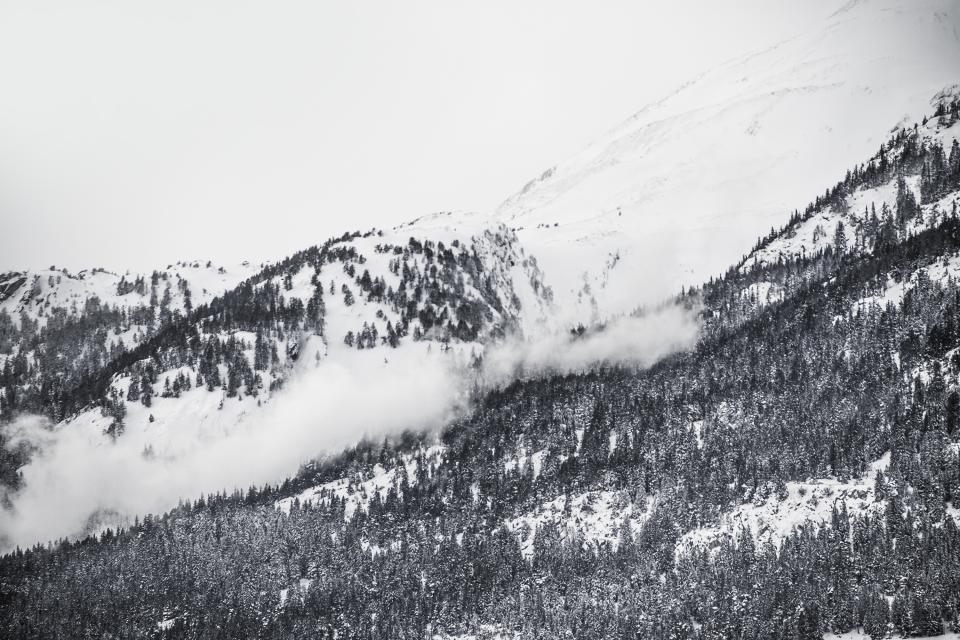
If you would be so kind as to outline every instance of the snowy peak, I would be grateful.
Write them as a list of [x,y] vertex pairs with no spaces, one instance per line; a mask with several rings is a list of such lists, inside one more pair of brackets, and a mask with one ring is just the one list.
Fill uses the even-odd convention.
[[585,272],[569,268],[569,262],[592,266],[586,279],[595,278],[608,256],[620,256],[620,270],[630,277],[608,278],[608,294],[596,296],[602,313],[623,312],[624,296],[616,292],[633,283],[646,281],[639,294],[651,300],[718,274],[738,258],[751,243],[854,164],[873,154],[891,129],[931,113],[930,98],[957,82],[960,65],[960,7],[954,0],[926,0],[904,4],[878,0],[845,5],[816,28],[760,52],[723,64],[681,87],[677,92],[647,107],[577,155],[544,172],[498,208],[498,217],[517,229],[521,239],[540,260],[547,277],[561,297],[582,288]]
[[[499,206],[499,217],[527,225],[577,222],[660,201],[722,205],[732,196],[749,206],[755,198],[733,191],[727,182],[751,168],[741,180],[760,187],[760,178],[778,168],[763,165],[786,163],[789,168],[819,169],[816,175],[794,172],[791,178],[804,183],[790,188],[799,197],[874,148],[885,132],[907,119],[918,119],[928,110],[931,95],[957,81],[956,70],[960,64],[960,41],[956,32],[960,11],[954,0],[895,3],[878,0],[846,5],[818,28],[757,53],[728,62],[683,85],[674,94],[648,106],[577,155],[544,172]],[[685,216],[718,214],[708,210],[680,211]],[[832,150],[850,154],[859,145],[861,154],[838,158]],[[663,217],[641,210],[647,223]],[[767,185],[778,192],[791,181]],[[778,197],[783,206],[789,206],[789,193]]]

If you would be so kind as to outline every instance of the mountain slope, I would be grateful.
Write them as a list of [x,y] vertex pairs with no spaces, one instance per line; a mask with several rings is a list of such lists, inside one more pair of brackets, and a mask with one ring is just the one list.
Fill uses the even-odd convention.
[[[919,45],[899,48],[893,75],[951,54],[953,4],[928,0],[902,11],[875,0],[839,11],[823,29],[723,67],[637,115],[598,146],[533,185],[501,211],[518,230],[480,215],[441,212],[386,231],[346,234],[269,266],[226,269],[195,263],[180,264],[146,277],[117,275],[98,270],[72,276],[57,270],[0,277],[0,413],[43,412],[62,429],[81,430],[94,444],[120,436],[136,455],[177,456],[265,419],[264,407],[275,407],[289,378],[310,378],[314,369],[340,366],[361,351],[403,349],[405,357],[381,356],[386,366],[436,345],[453,367],[467,367],[490,342],[512,333],[533,337],[596,322],[676,291],[672,259],[697,248],[696,233],[676,230],[707,211],[723,217],[723,227],[749,233],[738,212],[712,205],[710,193],[742,187],[783,215],[799,201],[784,202],[810,180],[846,151],[833,146],[804,155],[805,131],[818,119],[804,115],[811,99],[835,116],[836,101],[848,100],[860,81],[830,82],[830,78],[865,72],[863,80],[881,89],[877,48],[854,37],[864,33],[896,34],[910,26],[932,38],[929,50]],[[956,103],[941,89],[931,99],[939,111],[914,129],[897,129],[893,140],[870,133],[870,150],[882,149],[776,234],[767,237],[740,266],[744,279],[711,289],[710,312],[748,320],[767,303],[784,299],[806,281],[782,266],[814,259],[834,246],[839,222],[846,224],[845,250],[869,254],[896,223],[906,235],[937,225],[950,212],[952,193],[929,188],[928,160],[918,161],[909,154],[936,157],[940,173],[955,171]],[[581,224],[575,207],[557,227],[541,223],[570,202],[565,191],[615,190],[605,180],[637,195],[635,205]],[[786,173],[777,177],[736,166],[718,171],[724,135],[735,142],[742,133],[730,128],[758,108],[764,104],[765,126],[744,135],[763,139],[735,151],[744,161]],[[644,206],[678,197],[706,199],[675,205],[686,212],[649,225],[635,216]],[[8,487],[22,484],[17,472],[29,458],[28,447],[2,451],[0,474]],[[700,136],[712,150],[692,157],[699,181],[663,158],[688,151],[688,141]],[[851,149],[860,147],[859,134],[893,108],[885,100],[875,114],[856,124]],[[740,254],[741,248],[713,234],[708,238],[717,255]],[[917,207],[906,219],[887,222],[908,192]],[[938,63],[914,79],[918,87],[944,80]],[[638,272],[639,259],[657,268],[656,274]],[[816,91],[792,89],[800,81],[817,84]],[[650,183],[636,183],[637,171],[653,176]],[[832,141],[847,128],[819,133]],[[780,157],[792,158],[787,172]]]
[[675,93],[641,111],[577,155],[547,170],[500,206],[497,217],[518,229],[519,238],[538,259],[559,300],[578,299],[586,286],[596,300],[600,315],[621,312],[636,304],[638,295],[649,301],[667,296],[684,285],[696,285],[723,270],[758,236],[779,225],[788,212],[848,168],[874,152],[893,127],[916,121],[931,110],[931,98],[943,90],[954,91],[960,62],[960,4],[954,0],[927,0],[905,3],[888,0],[849,2],[820,26],[770,48],[721,65],[684,85]]
[[[717,639],[731,637],[784,640],[842,637],[925,637],[960,630],[960,535],[956,502],[960,487],[960,285],[946,266],[960,262],[960,221],[952,210],[931,215],[938,203],[960,197],[960,165],[931,178],[939,154],[927,135],[957,125],[960,101],[933,126],[901,129],[884,143],[886,163],[860,164],[785,228],[760,242],[753,255],[682,299],[704,304],[702,339],[696,348],[644,370],[626,367],[526,380],[483,396],[470,414],[447,425],[438,436],[406,434],[389,443],[362,442],[338,456],[311,464],[285,483],[190,500],[168,512],[85,540],[19,551],[0,558],[0,623],[13,639],[52,635],[192,637],[456,637]],[[894,195],[882,225],[850,225],[857,242],[833,242],[761,258],[770,247],[791,247],[791,232],[867,188],[880,195],[920,172],[919,201]],[[863,303],[884,282],[905,283],[885,305]],[[759,282],[780,293],[758,300]]]
[[[820,639],[829,634],[918,637],[960,630],[960,218],[960,96],[944,87],[940,56],[952,61],[956,3],[926,0],[900,8],[884,0],[848,3],[824,28],[716,71],[635,118],[591,153],[552,172],[504,207],[502,221],[442,212],[390,230],[346,234],[254,271],[193,305],[178,284],[167,303],[148,301],[149,284],[102,273],[57,279],[61,272],[0,277],[0,347],[3,411],[40,410],[57,422],[52,434],[78,436],[120,472],[97,475],[64,455],[53,466],[63,490],[43,495],[42,451],[0,441],[0,474],[9,491],[2,516],[21,516],[4,545],[66,535],[75,539],[0,556],[0,626],[7,637],[523,637]],[[404,408],[436,400],[403,382],[429,376],[427,361],[469,367],[484,348],[510,333],[534,336],[638,306],[703,271],[710,271],[675,298],[703,320],[699,344],[650,368],[599,366],[577,375],[532,377],[475,398],[471,410],[429,434],[407,432],[308,463],[281,485],[258,464],[281,447],[295,449],[284,470],[323,449],[303,433],[356,427],[343,437],[353,443],[378,405]],[[107,482],[149,493],[156,516],[124,520],[137,505],[110,502]],[[711,225],[749,228],[779,226],[754,244],[712,234]],[[250,482],[247,492],[187,495],[193,473],[213,487]],[[83,503],[77,467],[101,480],[102,493]],[[713,251],[674,278],[672,265],[708,245]],[[395,426],[432,429],[440,419],[398,415]],[[71,526],[32,528],[71,504]],[[560,349],[613,332],[597,326],[572,335]],[[304,397],[305,430],[285,429]],[[207,449],[215,465],[176,465]],[[886,122],[902,107],[917,120]],[[836,113],[841,103],[861,110],[854,117]],[[618,207],[591,218],[590,206]],[[265,437],[233,440],[255,429]],[[238,475],[216,475],[232,463]]]
[[[41,413],[54,423],[49,433],[30,434],[0,429],[0,478],[4,507],[20,510],[18,522],[47,520],[38,513],[65,508],[36,495],[44,481],[60,487],[67,478],[51,480],[33,458],[53,455],[61,442],[88,449],[91,460],[110,448],[100,467],[83,473],[115,475],[154,459],[137,475],[162,478],[165,463],[195,459],[222,448],[238,434],[267,441],[279,420],[285,429],[313,427],[321,416],[343,410],[342,398],[359,394],[365,384],[382,397],[378,384],[390,384],[397,395],[405,378],[426,380],[424,389],[435,396],[422,401],[418,417],[433,415],[457,401],[454,381],[482,354],[486,344],[505,336],[535,333],[549,324],[550,291],[542,285],[535,261],[525,256],[512,231],[479,216],[443,213],[425,217],[391,230],[346,234],[267,266],[234,271],[183,264],[145,278],[97,271],[72,275],[59,271],[8,275],[0,308],[0,420],[7,421],[22,413]],[[74,515],[63,519],[55,535],[75,535],[125,521],[123,514],[142,509],[122,496],[79,495],[69,503]],[[295,471],[298,465],[338,439],[340,423],[312,429],[304,450],[285,457],[282,472],[245,468],[246,476],[226,476],[184,488],[186,493],[219,489],[224,482],[247,482],[253,473],[273,480]],[[150,508],[168,508],[177,500],[154,490]],[[15,533],[4,525],[2,533],[23,544],[34,533]],[[275,469],[276,462],[267,458],[256,468]],[[342,389],[345,380],[356,381],[356,389]],[[371,428],[358,419],[356,429]],[[445,371],[447,383],[436,380]],[[329,393],[341,387],[340,398]]]

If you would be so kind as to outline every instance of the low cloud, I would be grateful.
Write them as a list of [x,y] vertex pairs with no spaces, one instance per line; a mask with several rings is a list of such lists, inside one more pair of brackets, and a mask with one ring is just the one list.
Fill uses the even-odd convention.
[[585,331],[581,334],[557,334],[531,341],[517,340],[509,341],[489,349],[484,358],[483,375],[488,384],[502,384],[521,377],[551,373],[563,374],[582,371],[598,365],[648,367],[667,356],[693,347],[698,337],[700,326],[696,309],[670,304],[633,316],[622,317],[608,322],[605,326]]
[[198,428],[196,415],[189,412],[165,427],[174,443],[152,455],[144,455],[144,446],[154,432],[129,430],[115,441],[74,423],[54,428],[42,418],[24,415],[4,427],[12,447],[25,442],[35,450],[31,461],[21,469],[24,486],[9,497],[14,508],[0,511],[0,550],[79,535],[106,524],[114,525],[139,514],[164,512],[179,500],[225,489],[278,482],[295,473],[302,462],[349,447],[363,437],[382,438],[408,429],[435,430],[468,407],[468,390],[503,385],[518,377],[583,370],[597,364],[645,366],[695,343],[699,327],[694,313],[672,305],[638,317],[623,318],[577,337],[560,335],[534,341],[512,341],[488,349],[479,371],[469,368],[453,351],[446,353],[418,342],[396,350],[357,351],[343,348],[317,366],[305,364],[294,371],[285,386],[271,401],[225,430],[211,432]]
[[391,352],[388,364],[382,352],[348,352],[340,359],[297,371],[280,392],[251,419],[244,420],[232,430],[213,437],[201,434],[187,416],[176,425],[176,454],[145,456],[142,434],[128,432],[114,441],[68,423],[53,431],[43,418],[23,415],[5,428],[17,443],[26,442],[36,449],[31,461],[21,469],[25,486],[10,497],[14,509],[0,511],[0,549],[85,533],[99,513],[108,521],[135,514],[158,513],[173,507],[181,497],[196,498],[202,493],[279,481],[295,473],[301,463],[324,453],[341,450],[364,437],[383,437],[410,428],[435,428],[451,417],[465,401],[458,377],[451,375],[447,358],[422,351]]

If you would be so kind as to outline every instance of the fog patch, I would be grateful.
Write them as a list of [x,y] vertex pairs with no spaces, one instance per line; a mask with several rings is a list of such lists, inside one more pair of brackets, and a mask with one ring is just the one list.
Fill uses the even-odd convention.
[[[197,437],[190,447],[179,442],[177,456],[144,455],[141,438],[95,436],[68,423],[53,428],[44,418],[23,415],[4,427],[13,444],[27,443],[35,449],[31,461],[22,468],[23,488],[9,496],[13,509],[0,511],[0,548],[5,549],[85,534],[89,522],[104,522],[103,515],[159,513],[174,507],[180,498],[197,498],[200,494],[279,481],[295,473],[301,464],[326,452],[340,451],[364,437],[383,437],[410,428],[433,429],[450,419],[466,400],[459,376],[452,375],[450,359],[421,350],[389,351],[389,363],[380,350],[367,352],[345,352],[341,358],[296,371],[260,414],[215,439]],[[179,427],[189,433],[189,423]]]
[[471,367],[466,353],[442,350],[423,342],[406,344],[397,349],[356,350],[336,347],[328,359],[295,368],[285,385],[262,409],[214,437],[197,429],[188,410],[176,425],[176,446],[155,455],[144,451],[144,438],[128,433],[112,439],[68,423],[53,426],[44,418],[24,415],[3,427],[10,447],[27,446],[33,449],[32,460],[21,469],[23,488],[8,496],[13,509],[0,510],[0,550],[81,535],[106,526],[126,523],[136,514],[163,513],[183,498],[194,499],[205,493],[283,481],[310,459],[343,450],[364,438],[385,438],[407,429],[436,430],[469,407],[469,396],[523,377],[583,371],[599,364],[646,367],[669,355],[695,346],[699,328],[696,310],[670,305],[638,315],[621,318],[577,335],[566,333],[529,340],[510,340],[488,347],[478,366]]
[[694,347],[699,335],[700,326],[698,309],[675,304],[666,304],[651,310],[610,320],[604,326],[561,334],[556,334],[532,340],[515,339],[490,347],[484,357],[482,375],[487,385],[502,385],[518,378],[550,373],[565,374],[585,371],[598,365],[648,367],[665,357]]

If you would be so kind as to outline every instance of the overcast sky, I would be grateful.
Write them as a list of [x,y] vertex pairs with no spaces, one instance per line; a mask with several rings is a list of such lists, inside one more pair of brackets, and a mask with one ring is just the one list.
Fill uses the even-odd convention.
[[0,270],[47,266],[150,269],[181,259],[204,258],[226,263],[275,259],[343,231],[393,225],[433,211],[462,209],[488,212],[526,181],[698,73],[726,59],[789,37],[839,4],[836,0],[799,3],[785,0],[617,2],[507,1],[458,2],[362,1],[90,1],[0,0]]

